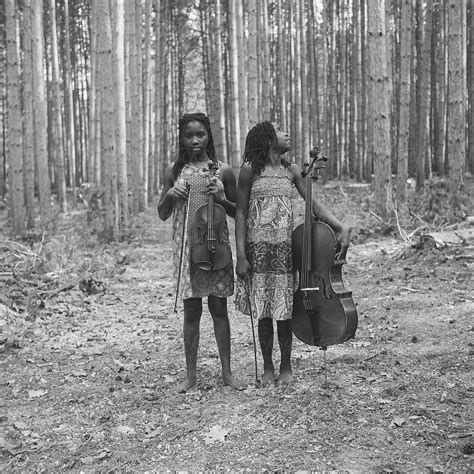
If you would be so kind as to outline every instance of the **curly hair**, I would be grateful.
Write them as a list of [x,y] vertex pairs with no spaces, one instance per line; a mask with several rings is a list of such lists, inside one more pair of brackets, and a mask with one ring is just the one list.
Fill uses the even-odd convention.
[[[269,162],[269,152],[271,147],[277,140],[277,135],[273,123],[269,121],[264,121],[256,124],[248,133],[246,139],[243,161],[249,163],[252,169],[256,175],[260,175],[261,173]],[[282,164],[286,167],[290,166],[290,162],[287,160],[282,158]]]
[[205,127],[208,135],[207,153],[210,160],[217,162],[217,160],[213,138],[209,118],[203,113],[189,113],[184,115],[178,120],[179,142],[178,158],[173,167],[173,173],[174,179],[176,179],[185,165],[190,161],[191,157],[188,150],[183,146],[182,137],[184,130],[189,123],[194,121],[202,123]]

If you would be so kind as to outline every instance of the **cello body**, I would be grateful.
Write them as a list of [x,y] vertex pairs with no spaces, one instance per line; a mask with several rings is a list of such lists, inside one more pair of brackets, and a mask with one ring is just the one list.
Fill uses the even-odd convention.
[[345,256],[340,253],[333,229],[325,223],[317,220],[313,217],[312,200],[312,180],[317,178],[314,171],[324,168],[327,157],[320,157],[319,148],[315,147],[309,152],[312,159],[311,164],[306,164],[306,171],[302,174],[306,179],[306,189],[305,222],[294,230],[292,238],[293,267],[299,271],[299,286],[293,297],[292,330],[296,337],[306,344],[318,346],[324,349],[328,346],[342,343],[354,337],[358,322],[357,312],[352,297],[352,293],[345,288],[342,279],[342,267],[345,263]]
[[[342,279],[342,265],[346,263],[344,259],[336,259],[336,237],[331,227],[320,221],[314,220],[311,225],[312,255],[310,280],[312,288],[318,288],[312,292],[310,307],[305,308],[304,291],[300,286],[294,295],[293,304],[292,327],[293,332],[298,339],[307,344],[320,347],[326,347],[344,342],[354,337],[358,322],[357,312],[352,297],[352,293],[345,288]],[[302,269],[302,247],[304,228],[304,223],[294,230],[292,241],[293,260],[300,273]]]

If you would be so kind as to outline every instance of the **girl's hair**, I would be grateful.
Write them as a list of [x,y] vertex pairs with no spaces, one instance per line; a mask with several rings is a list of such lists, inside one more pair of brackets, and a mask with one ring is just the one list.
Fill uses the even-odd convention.
[[179,145],[178,158],[173,167],[173,175],[176,180],[185,164],[189,162],[191,157],[188,151],[184,146],[182,142],[182,137],[184,130],[189,123],[195,121],[202,123],[205,127],[208,135],[207,153],[210,160],[217,162],[217,160],[213,138],[209,119],[204,113],[188,113],[190,114],[185,114],[180,118],[178,123],[179,139]]
[[[246,140],[243,161],[249,163],[252,169],[256,175],[260,175],[265,167],[269,162],[269,152],[272,144],[276,142],[277,138],[276,132],[273,123],[269,121],[265,121],[258,123],[248,132]],[[290,165],[289,161],[282,158],[282,163],[286,168]]]

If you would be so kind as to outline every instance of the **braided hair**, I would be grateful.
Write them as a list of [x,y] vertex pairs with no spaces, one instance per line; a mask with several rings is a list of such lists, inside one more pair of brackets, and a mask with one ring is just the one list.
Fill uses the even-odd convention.
[[[246,140],[243,162],[246,162],[250,164],[252,169],[256,175],[260,175],[261,173],[269,162],[269,152],[271,147],[277,140],[277,135],[273,123],[269,121],[265,121],[258,123],[248,132]],[[282,163],[286,168],[291,164],[288,160],[282,158]]]
[[202,123],[206,129],[208,137],[208,142],[206,151],[210,160],[217,163],[217,160],[213,138],[209,118],[203,113],[189,113],[184,115],[178,120],[179,142],[178,158],[173,167],[173,173],[174,179],[177,179],[183,168],[190,160],[191,156],[188,150],[183,146],[182,137],[184,130],[189,123],[194,121]]

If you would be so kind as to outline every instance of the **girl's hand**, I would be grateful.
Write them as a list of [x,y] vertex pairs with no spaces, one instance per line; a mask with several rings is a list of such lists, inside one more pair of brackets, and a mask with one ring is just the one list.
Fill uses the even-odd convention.
[[240,259],[238,257],[236,267],[236,273],[239,278],[244,279],[250,272],[250,265],[247,259],[246,258]]
[[345,258],[347,251],[348,248],[350,244],[350,238],[351,228],[349,227],[343,226],[341,231],[337,234],[337,240],[340,246],[340,248],[339,257],[343,259]]
[[188,199],[189,195],[189,191],[187,187],[184,183],[177,183],[172,187],[170,188],[167,194],[169,196],[173,198],[174,199],[180,198],[184,199]]
[[209,195],[214,195],[215,201],[218,203],[224,201],[225,197],[224,187],[223,182],[216,177],[212,177],[209,182],[206,194]]

